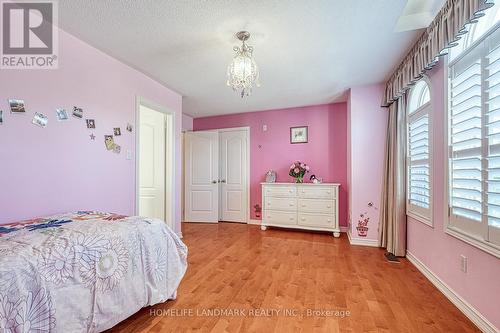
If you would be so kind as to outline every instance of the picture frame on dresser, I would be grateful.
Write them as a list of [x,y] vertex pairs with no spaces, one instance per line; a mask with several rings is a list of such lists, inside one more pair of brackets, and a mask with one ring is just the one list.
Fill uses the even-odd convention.
[[262,220],[261,229],[266,231],[268,227],[276,227],[331,232],[335,238],[340,236],[340,229],[338,215],[338,196],[340,184],[330,183],[312,184],[314,183],[261,183],[262,191]]

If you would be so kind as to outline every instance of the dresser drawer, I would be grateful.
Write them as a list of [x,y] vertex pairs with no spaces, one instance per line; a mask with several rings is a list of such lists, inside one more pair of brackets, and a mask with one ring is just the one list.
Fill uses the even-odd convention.
[[298,212],[315,213],[330,214],[334,213],[335,205],[335,200],[326,200],[306,199],[298,199]]
[[267,197],[266,196],[264,205],[266,210],[292,211],[296,212],[297,208],[297,199],[295,198],[287,198],[271,197]]
[[264,190],[263,196],[270,197],[296,197],[297,192],[296,191],[296,187],[292,186],[266,186],[262,189]]
[[314,185],[310,185],[308,186],[299,186],[298,189],[298,197],[301,198],[305,198],[326,199],[336,199],[336,192],[334,188],[328,187],[315,187]]
[[298,219],[298,225],[308,227],[306,226],[315,227],[333,228],[335,223],[335,216],[331,215],[306,214],[300,214],[299,212]]
[[277,211],[271,211],[267,210],[264,215],[264,224],[269,223],[267,224],[291,225],[297,225],[297,215],[296,213]]

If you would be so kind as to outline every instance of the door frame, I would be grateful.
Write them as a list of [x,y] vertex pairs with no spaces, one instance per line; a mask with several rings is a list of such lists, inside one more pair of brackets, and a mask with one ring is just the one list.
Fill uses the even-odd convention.
[[[246,178],[247,182],[246,187],[247,196],[246,215],[246,221],[243,223],[249,224],[251,219],[250,216],[251,216],[250,201],[251,203],[250,196],[250,164],[251,166],[250,157],[250,146],[251,148],[250,139],[250,129],[249,125],[244,127],[236,127],[232,128],[214,129],[220,133],[224,132],[241,131],[245,131],[247,136],[246,153],[247,164],[246,171]],[[219,213],[220,211],[220,206],[221,202],[219,202]],[[220,172],[220,166],[219,169]]]
[[175,200],[176,196],[175,185],[175,126],[176,122],[175,111],[156,103],[141,96],[136,96],[135,129],[135,215],[139,215],[139,192],[140,188],[139,179],[139,173],[140,151],[139,147],[140,129],[140,107],[144,106],[158,112],[160,112],[166,115],[165,122],[165,199],[165,222],[173,231],[175,228]]

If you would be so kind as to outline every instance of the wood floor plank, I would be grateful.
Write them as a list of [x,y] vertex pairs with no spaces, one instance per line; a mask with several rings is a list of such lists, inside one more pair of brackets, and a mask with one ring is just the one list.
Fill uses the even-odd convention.
[[[364,332],[478,332],[480,331],[418,271],[405,258],[398,264],[389,263],[384,259],[384,250],[350,245],[345,235],[335,239],[331,234],[273,229],[261,231],[258,226],[229,223],[210,224],[184,223],[183,228],[184,240],[189,249],[188,259],[189,263],[188,271],[179,288],[177,300],[145,308],[113,328],[109,332],[139,332],[143,333],[166,332]],[[210,310],[233,310],[233,316],[223,312],[220,316],[210,315]],[[162,316],[155,316],[150,313],[151,309],[173,311]]]

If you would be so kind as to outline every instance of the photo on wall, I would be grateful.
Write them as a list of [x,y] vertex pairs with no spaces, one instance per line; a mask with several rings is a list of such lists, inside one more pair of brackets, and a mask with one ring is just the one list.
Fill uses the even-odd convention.
[[8,100],[11,111],[11,113],[25,113],[25,105],[24,100],[16,99],[10,99]]
[[65,121],[69,119],[69,118],[68,114],[66,110],[62,108],[58,108],[57,110],[56,108],[56,112],[57,120],[60,121]]
[[88,129],[95,129],[95,120],[93,119],[86,119],[86,124]]
[[107,150],[112,150],[116,147],[115,146],[114,140],[112,135],[105,135],[105,145]]
[[83,118],[83,109],[81,108],[79,108],[75,106],[73,109],[73,113],[72,111],[73,116],[78,118],[81,119]]
[[118,126],[117,128],[114,128],[114,136],[121,136],[121,130]]
[[290,143],[292,144],[303,143],[307,143],[308,141],[308,127],[306,126],[303,126],[299,127],[291,127],[290,130]]
[[34,117],[33,118],[32,123],[43,128],[47,126],[48,122],[48,117],[43,114],[39,113],[35,113]]

